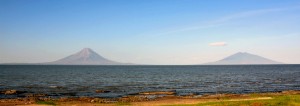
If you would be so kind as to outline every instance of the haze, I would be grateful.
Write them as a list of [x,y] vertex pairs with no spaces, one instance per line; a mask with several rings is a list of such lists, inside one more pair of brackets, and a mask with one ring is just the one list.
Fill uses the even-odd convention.
[[112,60],[127,63],[152,64],[200,64],[219,60],[229,55],[239,52],[247,52],[252,53],[281,62],[295,64],[300,63],[300,1],[296,0],[218,0],[211,1],[197,0],[0,0],[0,63],[33,63],[53,61],[62,58],[86,47],[91,48],[95,51],[103,56]]

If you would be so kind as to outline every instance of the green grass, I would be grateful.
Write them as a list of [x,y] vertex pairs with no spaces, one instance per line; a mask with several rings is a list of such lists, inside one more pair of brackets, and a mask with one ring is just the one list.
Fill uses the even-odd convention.
[[[255,100],[237,101],[229,101],[223,100],[216,102],[201,103],[197,104],[189,105],[169,105],[172,106],[300,106],[300,95],[285,95],[283,96],[275,96],[271,97],[274,99],[264,100]],[[259,95],[254,95],[257,96]]]
[[36,104],[51,105],[54,106],[57,105],[52,101],[36,101]]
[[131,105],[130,102],[117,102],[116,105],[119,106],[130,106]]

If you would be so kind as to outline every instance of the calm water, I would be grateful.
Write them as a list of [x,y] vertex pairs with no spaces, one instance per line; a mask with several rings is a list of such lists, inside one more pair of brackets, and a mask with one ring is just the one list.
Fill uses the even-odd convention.
[[[0,91],[15,89],[19,91],[26,91],[25,93],[17,95],[8,95],[0,94],[0,98],[21,97],[30,93],[41,94],[47,94],[52,97],[73,96],[114,97],[118,97],[145,91],[176,91],[177,95],[197,94],[218,93],[239,93],[260,92],[264,92],[288,90],[300,90],[300,65],[262,65],[228,66],[50,66],[28,65],[0,65]],[[96,93],[95,90],[104,90],[111,91],[108,93]]]

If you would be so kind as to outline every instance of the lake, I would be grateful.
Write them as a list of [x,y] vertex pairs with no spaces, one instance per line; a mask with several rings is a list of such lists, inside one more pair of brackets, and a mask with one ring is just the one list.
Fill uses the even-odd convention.
[[[112,98],[135,94],[140,92],[153,91],[172,91],[176,92],[176,95],[188,95],[192,94],[196,95],[220,93],[235,93],[239,94],[243,93],[262,92],[274,92],[286,90],[300,90],[300,65],[217,65],[174,65],[170,66],[164,65],[143,65],[121,66],[82,66],[46,65],[0,65],[0,91],[12,90],[12,89],[23,92],[16,95],[6,95],[2,93],[0,94],[0,98],[7,98],[24,97],[29,94],[46,94],[51,97],[76,97],[83,96]],[[101,93],[97,93],[96,90],[104,91]]]

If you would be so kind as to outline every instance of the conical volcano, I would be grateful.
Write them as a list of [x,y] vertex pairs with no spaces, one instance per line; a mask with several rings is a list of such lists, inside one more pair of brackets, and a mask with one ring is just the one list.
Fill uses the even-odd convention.
[[66,65],[121,65],[122,63],[117,62],[110,60],[107,59],[98,54],[91,49],[89,48],[85,48],[80,51],[74,54],[64,58],[58,60],[53,62],[48,63],[51,64],[56,64],[61,65],[59,64]]
[[236,65],[241,64],[283,64],[283,63],[271,60],[272,59],[269,59],[256,55],[244,52],[239,52],[237,53],[220,60],[215,62],[208,63],[206,64],[219,65],[229,65],[233,64],[231,65],[238,64]]

